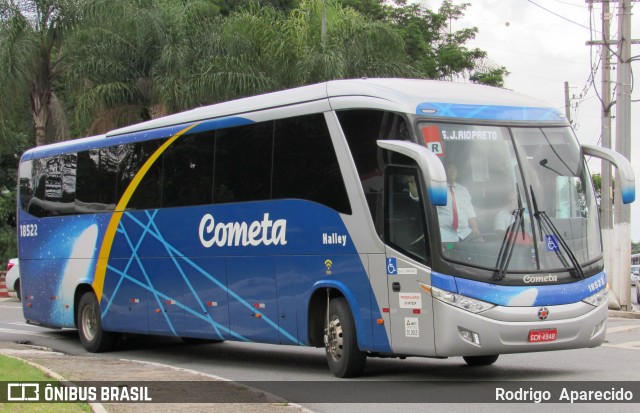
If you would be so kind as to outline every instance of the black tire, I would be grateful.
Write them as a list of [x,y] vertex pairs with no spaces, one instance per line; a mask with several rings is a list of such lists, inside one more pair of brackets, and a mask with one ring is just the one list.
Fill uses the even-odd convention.
[[325,350],[328,363],[330,369],[335,376],[340,378],[357,377],[363,370],[366,363],[366,354],[358,349],[357,339],[355,325],[348,303],[343,297],[331,299],[329,306],[329,324],[325,325],[324,336]]
[[77,309],[77,325],[80,339],[84,348],[88,351],[94,353],[109,351],[114,347],[115,341],[115,333],[107,332],[102,329],[100,307],[94,292],[87,292],[82,296]]
[[464,356],[463,358],[467,365],[472,366],[487,366],[492,364],[496,362],[499,356],[500,355],[488,355],[484,356]]
[[15,284],[14,289],[16,293],[17,298],[20,302],[21,300],[21,291],[20,280],[18,279]]

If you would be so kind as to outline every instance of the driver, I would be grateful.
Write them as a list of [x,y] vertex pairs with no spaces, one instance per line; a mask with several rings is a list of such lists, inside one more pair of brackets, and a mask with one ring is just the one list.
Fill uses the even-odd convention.
[[449,162],[445,164],[448,189],[447,205],[437,207],[440,230],[442,242],[457,242],[463,240],[471,235],[476,236],[480,235],[477,224],[475,212],[471,201],[471,197],[467,188],[456,182],[457,176],[457,169],[454,163]]

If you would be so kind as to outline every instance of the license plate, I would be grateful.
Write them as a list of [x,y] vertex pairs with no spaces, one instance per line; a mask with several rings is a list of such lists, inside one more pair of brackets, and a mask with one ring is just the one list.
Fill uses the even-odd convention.
[[528,341],[533,343],[540,342],[548,342],[555,341],[557,337],[557,329],[545,329],[541,330],[532,330],[529,332]]

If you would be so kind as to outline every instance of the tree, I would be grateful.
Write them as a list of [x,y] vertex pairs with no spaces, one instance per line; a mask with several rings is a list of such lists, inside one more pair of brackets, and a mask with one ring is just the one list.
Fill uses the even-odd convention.
[[226,17],[230,15],[231,13],[241,11],[250,7],[266,7],[270,6],[276,9],[287,13],[296,8],[300,2],[299,0],[215,0],[214,2],[219,8],[221,14]]
[[210,2],[202,0],[176,2],[169,0],[97,0],[86,5],[83,20],[66,46],[73,61],[69,71],[69,83],[74,86],[76,122],[92,134],[100,133],[129,124],[155,118],[196,106],[198,102],[189,85],[192,68],[200,53],[208,48],[206,29],[211,28],[218,15],[218,8]]
[[410,64],[404,52],[404,43],[400,35],[392,26],[380,21],[373,21],[352,9],[342,7],[341,2],[328,0],[324,1],[310,0],[302,2],[300,8],[290,17],[288,29],[288,44],[295,48],[298,63],[295,68],[300,77],[297,84],[306,84],[333,79],[367,77],[415,77],[419,75]]
[[[67,122],[64,115],[65,111],[55,92],[55,83],[65,71],[65,61],[61,49],[61,45],[68,32],[72,29],[78,18],[78,8],[75,0],[0,0],[0,89],[18,101],[29,99],[34,133],[34,143],[39,146],[46,142],[48,132],[57,140],[67,139]],[[2,108],[6,108],[6,100]]]
[[[369,76],[414,76],[419,75],[406,61],[402,39],[394,28],[382,22],[371,21],[351,9],[345,9],[335,0],[302,1],[299,8],[288,14],[271,6],[264,6],[254,3],[225,17],[220,16],[210,2],[194,0],[179,3],[171,0],[140,0],[133,2],[122,0],[103,0],[91,4],[82,24],[67,47],[73,59],[70,70],[70,78],[78,96],[76,105],[77,121],[87,126],[89,133],[100,133],[116,127],[205,104],[337,78]],[[325,36],[321,29],[323,11],[329,15]]]
[[498,66],[488,61],[486,52],[477,48],[469,49],[464,45],[476,36],[477,28],[468,28],[455,31],[451,31],[451,22],[461,19],[470,3],[455,5],[449,0],[444,1],[438,11],[433,11],[425,6],[405,0],[340,0],[345,7],[350,7],[376,20],[391,23],[400,33],[405,43],[405,51],[422,77],[444,80],[460,78],[473,82],[502,87],[507,73],[506,68]]

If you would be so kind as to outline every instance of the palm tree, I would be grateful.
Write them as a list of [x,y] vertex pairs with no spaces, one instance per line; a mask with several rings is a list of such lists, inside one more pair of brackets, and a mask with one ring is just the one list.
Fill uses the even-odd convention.
[[86,5],[83,20],[67,44],[71,60],[68,77],[69,82],[74,88],[76,117],[80,125],[88,125],[89,134],[100,133],[125,124],[151,118],[153,102],[150,71],[153,60],[158,55],[158,45],[162,36],[162,23],[155,9],[150,2],[138,1],[131,2],[118,0],[114,1],[99,0]]
[[203,45],[199,38],[204,32],[202,26],[210,27],[217,14],[217,9],[212,3],[205,0],[195,0],[178,2],[170,0],[98,0],[88,4],[83,21],[68,44],[73,60],[70,70],[70,83],[74,86],[76,119],[90,133],[99,133],[131,123],[152,119],[192,107],[197,104],[188,84],[188,79],[193,69],[194,61]]
[[288,41],[296,47],[297,61],[296,71],[299,75],[298,84],[309,83],[338,78],[420,76],[411,66],[404,51],[404,42],[399,34],[390,24],[380,21],[374,21],[335,0],[305,0],[293,14],[289,22],[289,36]]
[[286,24],[286,14],[270,6],[261,7],[254,5],[240,11],[234,12],[227,17],[216,19],[212,25],[204,26],[208,33],[202,33],[198,40],[206,45],[194,60],[192,73],[188,85],[199,104],[208,104],[226,100],[285,88],[289,86],[293,75],[291,69],[295,58],[292,48],[287,45],[283,28]]
[[65,71],[65,60],[61,50],[63,40],[79,18],[76,0],[0,0],[0,88],[4,96],[11,96],[13,101],[0,100],[0,105],[12,105],[23,100],[29,100],[34,132],[34,143],[39,146],[45,143],[48,131],[56,140],[66,139],[68,133],[62,104],[55,94],[55,83]]

